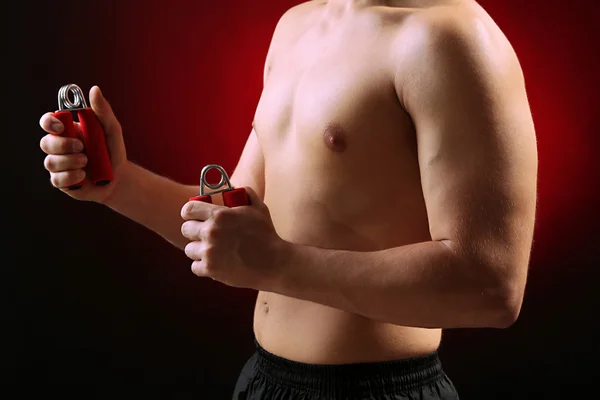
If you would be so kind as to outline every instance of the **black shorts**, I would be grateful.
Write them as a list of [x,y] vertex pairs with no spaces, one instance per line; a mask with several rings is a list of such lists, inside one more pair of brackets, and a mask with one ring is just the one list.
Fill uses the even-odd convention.
[[454,385],[444,372],[437,352],[421,357],[403,360],[382,362],[338,365],[315,365],[296,362],[279,357],[266,351],[255,341],[256,351],[243,368],[234,390],[233,400],[402,400],[432,400],[436,399],[451,400],[459,399]]

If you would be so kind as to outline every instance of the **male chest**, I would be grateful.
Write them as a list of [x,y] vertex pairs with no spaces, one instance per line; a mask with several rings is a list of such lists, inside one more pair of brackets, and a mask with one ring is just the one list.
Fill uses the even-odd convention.
[[385,39],[338,34],[324,34],[315,29],[308,32],[291,42],[274,60],[255,115],[255,125],[264,152],[271,148],[279,148],[292,142],[298,145],[322,147],[324,132],[333,125],[339,131],[343,131],[349,141],[356,144],[366,140],[365,136],[378,121],[389,118],[389,111],[396,100],[393,88],[393,84],[385,49]]

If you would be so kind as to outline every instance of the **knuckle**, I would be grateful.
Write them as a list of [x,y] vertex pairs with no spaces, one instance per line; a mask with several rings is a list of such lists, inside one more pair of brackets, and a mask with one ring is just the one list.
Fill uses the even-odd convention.
[[221,224],[226,223],[230,221],[231,215],[230,209],[228,208],[219,208],[214,211],[212,216],[215,224]]
[[215,246],[211,244],[205,244],[204,249],[204,255],[206,259],[209,259],[214,256],[215,252]]
[[39,124],[42,129],[45,129],[45,127],[47,123],[46,121],[48,118],[49,113],[45,113],[40,117],[39,121]]
[[207,274],[204,267],[205,263],[204,261],[195,261],[192,265],[191,269],[193,273],[197,276],[202,277],[206,276]]
[[209,241],[214,240],[214,228],[211,226],[213,225],[207,225],[203,230],[202,235],[205,240]]
[[81,170],[74,170],[70,171],[51,172],[51,181],[54,186],[58,188],[62,188],[79,183],[79,182],[85,178],[85,173]]
[[40,147],[46,154],[61,155],[65,154],[70,152],[72,145],[67,138],[49,134],[43,137],[40,142]]
[[198,264],[199,263],[194,262],[191,267],[192,273],[193,273],[197,276],[201,276],[201,270]]
[[212,263],[208,262],[209,261],[204,260],[203,264],[204,266],[200,271],[203,275],[210,276],[214,274],[214,268],[212,267]]
[[198,239],[198,235],[196,233],[195,225],[193,221],[187,221],[182,224],[181,228],[181,232],[183,236],[189,238],[187,239],[193,240]]
[[84,168],[87,164],[88,160],[86,155],[82,154],[77,154],[76,157],[76,163],[77,167]]
[[52,113],[48,112],[47,112],[40,117],[39,124],[42,129],[46,131],[50,131],[51,130],[52,120]]
[[187,202],[182,208],[181,213],[181,217],[185,219],[190,219],[193,207],[193,202]]
[[47,155],[44,161],[44,165],[47,170],[53,172],[58,172],[71,170],[75,170],[79,168],[83,168],[85,166],[85,162],[79,157],[72,157],[68,155]]
[[185,246],[184,251],[187,257],[192,258],[190,259],[195,259],[196,255],[196,246],[195,242],[190,242]]
[[44,166],[46,170],[54,172],[56,168],[55,164],[56,162],[53,155],[47,155],[44,160]]
[[205,270],[207,273],[211,273],[215,271],[214,255],[214,251],[212,247],[207,247],[204,252],[203,263],[204,261]]
[[[61,154],[66,154],[71,152],[74,148],[74,140],[68,140],[68,138],[58,137],[55,138],[59,141],[58,142],[58,147]],[[62,140],[58,140],[59,139],[63,139]]]
[[39,143],[41,150],[45,152],[47,154],[49,154],[50,150],[50,142],[52,139],[51,134],[47,134],[40,139],[40,143]]
[[181,234],[185,237],[189,236],[187,234],[187,222],[184,222],[181,226]]
[[51,173],[50,176],[50,180],[51,184],[55,187],[59,187],[60,181],[59,174],[55,173]]
[[211,241],[217,240],[221,232],[221,230],[219,226],[215,223],[208,223],[206,227],[204,228],[204,232],[203,236],[204,236],[206,240]]

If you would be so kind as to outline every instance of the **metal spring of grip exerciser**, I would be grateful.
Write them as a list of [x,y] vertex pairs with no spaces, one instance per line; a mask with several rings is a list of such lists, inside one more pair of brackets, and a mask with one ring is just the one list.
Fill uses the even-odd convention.
[[[220,166],[215,164],[209,164],[204,167],[201,172],[200,183],[200,194],[203,196],[210,195],[227,191],[233,188],[231,184],[228,176],[224,169]],[[212,169],[216,169],[220,172],[221,176],[220,181],[216,184],[210,184],[206,179],[206,174]],[[205,186],[213,190],[211,193],[205,193]],[[227,184],[227,188],[219,190],[224,184]]]
[[[59,90],[58,95],[58,101],[59,111],[70,110],[76,111],[77,110],[88,108],[83,92],[79,86],[74,84],[63,85]],[[69,97],[69,93],[73,94],[74,102]]]

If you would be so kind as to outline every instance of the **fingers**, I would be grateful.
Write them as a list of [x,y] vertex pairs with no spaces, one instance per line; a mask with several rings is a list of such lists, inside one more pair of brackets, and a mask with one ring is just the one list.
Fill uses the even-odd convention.
[[184,237],[192,241],[199,241],[203,240],[205,236],[204,231],[206,226],[205,222],[191,220],[183,223],[181,228],[181,232]]
[[186,254],[189,258],[193,260],[191,267],[192,272],[199,277],[209,277],[214,279],[211,275],[212,271],[209,270],[208,264],[204,258],[205,256],[206,250],[202,244],[198,242],[193,242],[188,245],[185,250]]
[[[206,271],[204,258],[206,257],[207,243],[200,241],[192,241],[185,246],[184,251],[187,257],[193,260],[192,267],[192,272],[198,276],[207,276]],[[202,228],[201,227],[202,222],[188,221],[182,225],[182,232],[187,238],[193,237],[198,238],[202,236],[197,233],[193,234],[189,232],[200,232]]]
[[203,242],[199,242],[195,241],[196,242],[191,242],[187,244],[184,250],[185,253],[187,257],[195,261],[197,261],[202,260],[205,246]]
[[82,141],[78,139],[70,138],[59,136],[53,134],[50,134],[43,136],[40,142],[40,147],[46,154],[59,155],[75,153],[78,153],[82,151],[84,147]]
[[209,274],[204,260],[197,260],[193,262],[191,267],[192,271],[196,276],[201,277],[210,277],[213,279]]
[[50,173],[50,181],[53,186],[61,189],[65,189],[76,185],[85,179],[86,174],[83,169],[87,164],[87,157],[82,153],[84,146],[81,140],[59,136],[64,131],[64,127],[62,123],[50,113],[45,113],[40,120],[40,125],[44,131],[49,132],[40,141],[40,147],[47,155],[44,161],[44,166]]
[[49,112],[41,116],[39,123],[41,128],[48,133],[54,134],[58,134],[63,133],[64,127],[61,121],[51,115],[53,114]]
[[190,201],[183,206],[181,210],[181,217],[185,220],[194,220],[205,221],[214,216],[217,211],[223,209],[227,209],[227,207],[219,206],[199,201]]
[[50,180],[53,186],[63,189],[76,185],[85,179],[86,174],[83,170],[79,169],[80,170],[58,172],[49,174],[51,175]]
[[82,169],[87,165],[87,157],[81,153],[76,154],[56,155],[49,155],[45,157],[44,164],[45,168],[50,172],[59,172],[75,170]]
[[82,151],[84,147],[82,141],[78,139],[70,138],[49,134],[41,138],[40,144],[40,148],[47,154],[60,155],[65,154],[78,153]]

